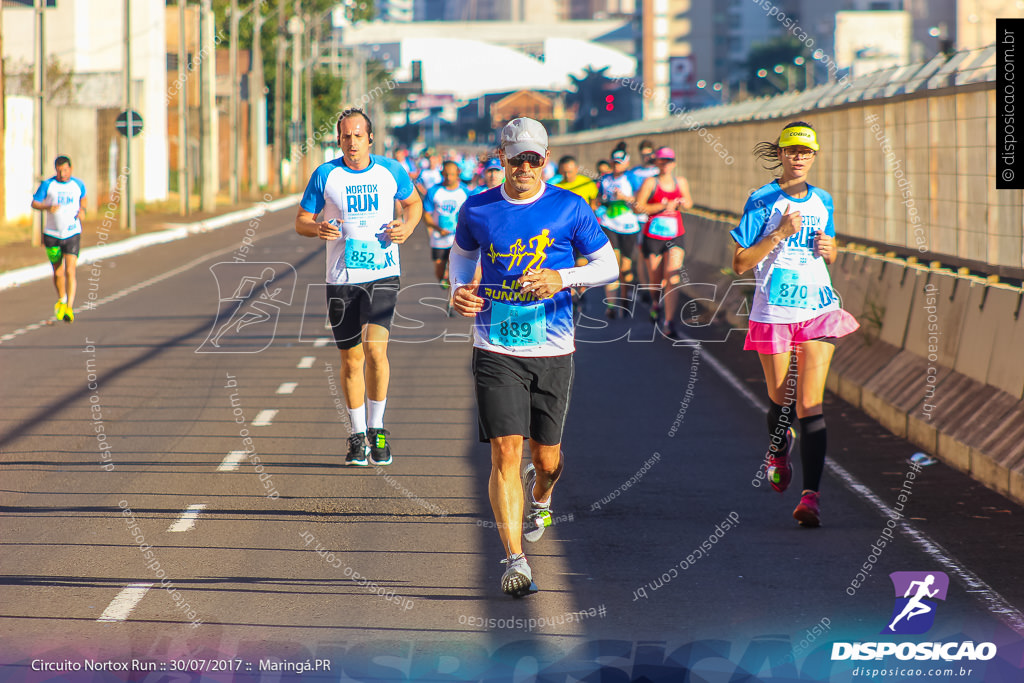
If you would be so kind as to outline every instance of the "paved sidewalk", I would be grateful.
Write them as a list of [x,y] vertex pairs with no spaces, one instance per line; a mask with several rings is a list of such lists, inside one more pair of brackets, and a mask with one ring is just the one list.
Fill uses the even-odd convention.
[[[136,234],[105,227],[101,219],[87,220],[83,226],[82,248],[78,263],[84,264],[134,251],[146,247],[185,238],[192,234],[213,230],[297,204],[300,195],[295,194],[263,202],[224,206],[220,212],[190,215],[190,223],[170,221],[167,214],[138,215]],[[25,243],[4,246],[0,269],[0,290],[49,277],[53,270],[46,261],[42,248]]]

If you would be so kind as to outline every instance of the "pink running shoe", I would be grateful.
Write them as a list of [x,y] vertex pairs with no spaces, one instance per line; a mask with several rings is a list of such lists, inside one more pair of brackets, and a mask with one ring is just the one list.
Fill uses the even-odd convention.
[[786,441],[785,454],[772,456],[770,451],[766,455],[767,469],[766,476],[774,490],[781,493],[787,489],[791,481],[793,472],[790,458],[795,442],[796,432],[794,427],[790,426],[786,431],[785,436]]
[[803,490],[800,502],[794,511],[793,516],[802,526],[809,527],[820,527],[819,493],[811,490]]

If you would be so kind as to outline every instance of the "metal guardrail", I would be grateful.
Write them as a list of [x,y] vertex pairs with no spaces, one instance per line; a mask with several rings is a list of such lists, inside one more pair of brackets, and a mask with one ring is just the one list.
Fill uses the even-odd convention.
[[996,81],[996,49],[994,45],[958,52],[948,56],[940,54],[928,61],[879,70],[844,83],[834,82],[807,89],[692,110],[668,112],[664,118],[633,122],[600,129],[558,136],[555,144],[570,144],[652,133],[664,133],[701,126],[708,127],[740,122],[773,119],[854,102],[887,98],[949,87]]

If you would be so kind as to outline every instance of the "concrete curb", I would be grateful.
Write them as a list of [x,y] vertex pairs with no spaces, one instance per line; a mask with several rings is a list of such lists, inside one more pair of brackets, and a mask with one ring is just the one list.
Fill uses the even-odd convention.
[[[190,235],[212,231],[238,222],[260,217],[269,212],[277,211],[297,203],[301,195],[296,194],[279,199],[261,203],[249,208],[187,224],[171,224],[173,227],[157,232],[139,235],[114,242],[90,247],[81,250],[78,263],[83,265],[125,254],[147,247],[186,238]],[[0,273],[0,290],[51,277],[53,272],[52,268],[47,262]]]

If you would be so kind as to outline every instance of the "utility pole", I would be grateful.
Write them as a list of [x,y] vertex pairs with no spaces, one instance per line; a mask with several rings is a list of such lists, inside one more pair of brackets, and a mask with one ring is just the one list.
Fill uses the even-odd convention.
[[122,204],[119,221],[121,228],[129,230],[133,235],[136,231],[135,210],[132,193],[133,185],[132,151],[133,131],[131,67],[131,21],[130,6],[131,0],[124,0],[124,81],[125,86],[124,94],[125,110],[128,114],[125,142],[125,173],[120,174],[124,179],[124,185],[121,198]]
[[313,33],[313,39],[310,45],[310,59],[303,70],[305,90],[305,143],[307,148],[303,158],[303,170],[300,178],[307,178],[312,174],[311,163],[318,160],[309,159],[313,149],[313,116],[314,110],[313,105],[312,86],[313,74],[317,67],[317,61],[320,49],[321,29],[323,22],[323,16],[317,18]]
[[216,46],[213,35],[214,19],[210,0],[200,0],[199,34],[200,38],[199,66],[200,74],[200,129],[201,211],[208,212],[215,210],[218,185],[218,170],[216,164],[217,136],[215,98],[215,52]]
[[250,145],[250,162],[249,185],[251,194],[255,196],[260,190],[260,170],[264,162],[265,126],[260,126],[260,118],[261,110],[264,104],[264,92],[263,61],[261,38],[264,19],[261,9],[262,3],[258,3],[254,8],[252,50],[252,61],[249,80],[249,123]]
[[231,0],[230,9],[229,69],[230,75],[229,108],[230,145],[233,163],[232,171],[229,175],[229,191],[232,204],[238,204],[240,197],[241,156],[239,127],[240,123],[239,111],[240,107],[240,83],[238,65],[238,37],[240,18],[237,0]]
[[285,57],[285,23],[284,0],[278,0],[277,38],[276,42],[274,96],[274,128],[273,161],[274,165],[275,189],[278,194],[283,193],[284,184],[281,172],[283,153],[283,145],[286,138],[283,130],[283,118],[284,96],[283,86],[284,80],[283,74]]
[[189,85],[186,72],[188,57],[186,41],[186,8],[187,0],[178,0],[179,35],[178,84],[178,174],[179,196],[179,215],[188,216],[190,212],[190,198],[191,182],[189,170],[188,109],[188,95]]
[[[3,60],[0,58],[0,178],[6,178],[5,159],[5,134],[6,130],[5,111],[3,104],[5,101],[5,86]],[[0,223],[6,218],[5,191],[0,191]],[[2,28],[2,18],[3,14],[0,10],[0,55],[3,55]]]
[[[45,98],[44,94],[45,84],[45,0],[35,0],[35,4],[37,51],[38,55],[36,61],[35,73],[37,104],[36,109],[38,118],[37,137],[37,164],[36,182],[41,182],[44,176],[46,167],[45,142]],[[32,246],[39,246],[41,242],[41,236],[43,224],[43,213],[36,211],[33,215],[33,227],[31,240]]]
[[301,100],[301,78],[300,74],[302,66],[301,49],[301,38],[305,27],[304,22],[300,15],[300,0],[294,0],[294,13],[289,22],[289,30],[292,42],[291,107],[290,126],[289,130],[290,136],[289,155],[290,187],[297,187],[299,183],[298,176],[298,137],[301,124],[302,105]]

